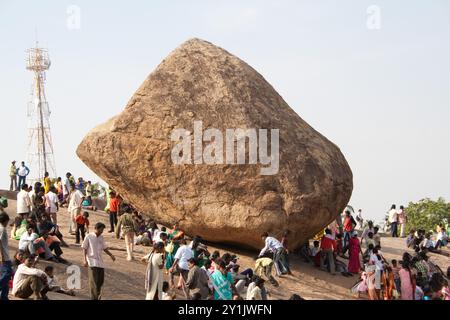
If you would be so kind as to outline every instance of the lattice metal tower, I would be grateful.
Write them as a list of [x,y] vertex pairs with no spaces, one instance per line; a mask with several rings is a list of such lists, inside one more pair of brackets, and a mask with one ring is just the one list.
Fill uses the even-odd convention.
[[33,83],[31,93],[31,99],[28,105],[27,115],[28,119],[28,144],[27,149],[28,157],[28,161],[27,165],[31,171],[27,182],[30,183],[43,180],[45,172],[49,172],[50,178],[57,178],[54,157],[54,152],[50,128],[50,112],[48,103],[46,98],[44,86],[46,78],[46,70],[48,70],[51,64],[48,54],[48,49],[40,48],[37,42],[35,47],[27,50],[27,70],[33,71]]

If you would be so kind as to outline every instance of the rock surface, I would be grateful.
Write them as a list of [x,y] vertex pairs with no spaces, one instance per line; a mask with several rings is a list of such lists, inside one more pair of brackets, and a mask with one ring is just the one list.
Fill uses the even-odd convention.
[[[297,247],[334,219],[346,207],[352,191],[352,173],[339,148],[311,127],[294,112],[268,82],[257,72],[243,61],[211,43],[193,38],[183,44],[170,54],[144,82],[131,99],[122,113],[89,132],[77,149],[77,154],[83,162],[137,208],[157,221],[168,226],[176,222],[190,235],[199,235],[212,242],[222,242],[257,248],[264,246],[259,235],[265,231],[279,237],[284,230],[290,230],[290,248]],[[170,155],[176,143],[170,140],[173,130],[183,128],[193,133],[194,121],[203,121],[203,129],[216,128],[225,134],[225,130],[238,128],[279,129],[279,172],[274,175],[261,175],[261,164],[233,164],[197,165],[191,164],[175,165]]]

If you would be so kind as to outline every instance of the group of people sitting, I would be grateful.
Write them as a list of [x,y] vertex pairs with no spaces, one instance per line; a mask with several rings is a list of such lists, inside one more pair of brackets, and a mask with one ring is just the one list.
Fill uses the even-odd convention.
[[436,228],[436,236],[434,241],[432,232],[427,232],[422,229],[414,230],[416,229],[411,229],[409,234],[406,240],[406,244],[408,248],[413,248],[417,253],[422,252],[426,252],[441,253],[440,249],[447,246],[448,242],[448,235],[446,230],[443,224],[439,224]]

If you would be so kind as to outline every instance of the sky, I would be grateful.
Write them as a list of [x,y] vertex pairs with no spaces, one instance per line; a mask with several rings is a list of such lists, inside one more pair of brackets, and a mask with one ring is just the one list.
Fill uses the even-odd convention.
[[0,160],[0,188],[9,188],[8,168],[11,160],[26,160],[27,130],[26,109],[30,94],[33,75],[25,69],[25,52],[38,38],[40,46],[48,47],[52,64],[47,74],[46,93],[51,111],[51,123],[57,171],[62,177],[67,171],[95,182],[99,179],[76,157],[75,150],[89,130],[121,112],[135,91],[161,60],[184,41],[196,37],[212,42],[243,59],[264,76],[299,115],[313,127],[339,146],[353,172],[354,188],[350,204],[363,210],[363,216],[380,221],[391,204],[406,204],[426,197],[450,199],[450,124],[450,2],[446,0],[422,1],[378,0],[308,1],[291,0],[269,1],[204,0],[138,1],[12,1],[0,0],[0,120],[2,134]]

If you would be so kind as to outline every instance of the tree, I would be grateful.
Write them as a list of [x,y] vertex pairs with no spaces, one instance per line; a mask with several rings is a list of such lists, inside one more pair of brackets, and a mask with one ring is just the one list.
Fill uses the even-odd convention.
[[450,203],[447,203],[444,198],[440,197],[436,202],[428,198],[423,199],[415,203],[410,202],[405,210],[407,215],[407,231],[409,232],[410,229],[423,229],[427,231],[435,230],[436,226],[441,223],[448,225],[450,218]]

